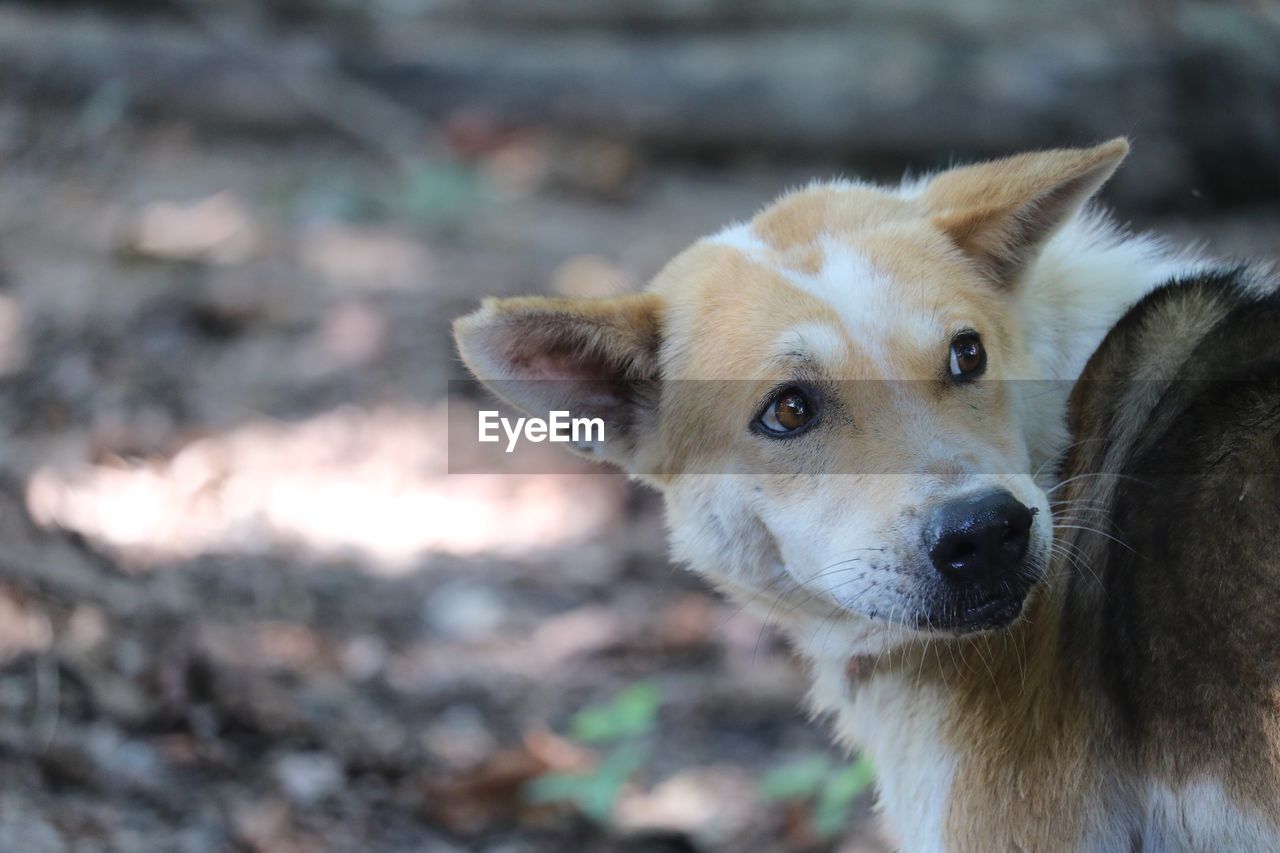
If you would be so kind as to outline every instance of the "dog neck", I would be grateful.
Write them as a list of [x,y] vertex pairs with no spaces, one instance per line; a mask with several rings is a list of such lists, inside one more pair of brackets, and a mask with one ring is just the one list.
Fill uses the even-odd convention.
[[1076,838],[1081,846],[1123,846],[1122,839],[1108,838],[1115,826],[1097,823],[1097,816],[1111,810],[1098,807],[1125,797],[1110,712],[1095,663],[1099,616],[1073,606],[1069,579],[1060,573],[1047,577],[1016,624],[1001,634],[915,642],[886,655],[851,658],[844,666],[816,667],[814,706],[835,712],[836,730],[843,740],[868,750],[878,770],[884,811],[908,849],[931,849],[942,839],[953,849],[1052,849]]

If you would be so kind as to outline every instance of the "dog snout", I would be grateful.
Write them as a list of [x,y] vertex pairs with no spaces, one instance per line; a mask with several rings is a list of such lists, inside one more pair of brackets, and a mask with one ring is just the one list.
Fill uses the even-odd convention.
[[1022,564],[1028,548],[1031,526],[1036,510],[1025,506],[1007,491],[998,490],[980,495],[956,499],[937,506],[932,512],[926,528],[926,539],[930,559],[937,571],[953,582],[991,584]]

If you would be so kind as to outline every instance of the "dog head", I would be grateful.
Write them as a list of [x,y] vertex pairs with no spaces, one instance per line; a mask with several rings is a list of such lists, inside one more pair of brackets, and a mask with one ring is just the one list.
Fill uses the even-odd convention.
[[1035,406],[1018,382],[1038,378],[1021,314],[1039,249],[1107,179],[1128,150],[1124,140],[1089,149],[1042,152],[952,170],[893,190],[852,183],[820,184],[785,196],[753,219],[696,243],[669,263],[643,293],[605,300],[543,299],[491,300],[454,326],[461,355],[474,374],[515,405],[537,414],[558,408],[605,419],[606,440],[585,450],[660,488],[665,495],[675,554],[747,603],[775,617],[803,642],[808,626],[824,626],[824,643],[838,641],[844,654],[873,653],[930,633],[958,634],[1002,627],[1016,617],[1047,559],[1052,537],[1047,497],[1035,480],[1031,436]]

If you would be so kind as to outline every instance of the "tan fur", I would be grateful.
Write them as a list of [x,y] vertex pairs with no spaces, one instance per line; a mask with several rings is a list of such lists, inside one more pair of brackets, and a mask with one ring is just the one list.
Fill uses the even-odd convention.
[[980,259],[997,280],[1006,280],[1017,273],[1029,255],[1045,238],[1047,233],[1064,220],[1064,208],[1072,208],[1094,192],[1114,169],[1116,162],[1128,153],[1128,143],[1121,138],[1088,150],[1025,154],[1000,162],[997,168],[988,163],[949,171],[931,183],[925,195],[932,208],[941,211],[933,221],[969,256]]
[[912,201],[895,198],[869,188],[851,186],[842,188],[821,187],[802,190],[785,197],[755,218],[753,228],[760,238],[777,251],[784,252],[799,246],[812,246],[819,237],[825,234],[846,238],[869,229],[896,222],[918,220],[923,207]]

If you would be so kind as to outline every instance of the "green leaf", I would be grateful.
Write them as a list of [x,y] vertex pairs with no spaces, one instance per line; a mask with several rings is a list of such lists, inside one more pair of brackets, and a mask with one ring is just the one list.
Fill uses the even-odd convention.
[[770,770],[760,782],[759,787],[761,794],[765,799],[773,801],[805,799],[816,795],[822,787],[830,771],[830,763],[827,757],[820,755],[812,755]]
[[654,727],[662,698],[660,690],[653,684],[642,682],[628,687],[608,702],[583,709],[570,720],[569,733],[575,739],[584,742],[622,741],[605,753],[597,767],[589,774],[551,773],[532,781],[526,788],[526,796],[533,802],[562,801],[572,802],[584,815],[598,822],[606,822],[611,815],[620,792],[630,777],[645,764],[647,752],[642,744],[628,739],[649,733]]
[[532,780],[525,787],[525,798],[532,802],[539,803],[576,800],[591,778],[584,774],[549,773]]
[[616,740],[646,734],[653,729],[661,702],[661,692],[654,684],[643,682],[631,686],[607,703],[587,708],[579,712],[570,720],[569,735],[579,741],[596,743]]
[[408,171],[403,188],[403,204],[405,211],[412,217],[427,224],[452,220],[471,210],[480,200],[483,194],[483,185],[478,175],[472,170],[451,163],[423,161]]
[[645,763],[645,752],[635,744],[625,744],[609,752],[592,778],[592,782],[585,792],[585,796],[577,802],[585,814],[598,822],[604,822],[611,814],[622,788],[630,777]]
[[860,756],[855,762],[837,772],[829,779],[816,805],[813,818],[814,829],[822,838],[832,838],[842,833],[847,826],[849,806],[874,782],[874,769],[866,756]]
[[526,788],[525,797],[533,802],[569,801],[586,816],[597,823],[605,823],[611,816],[619,794],[629,778],[646,762],[646,752],[637,744],[624,744],[608,752],[594,772],[587,774],[552,773],[535,779]]

